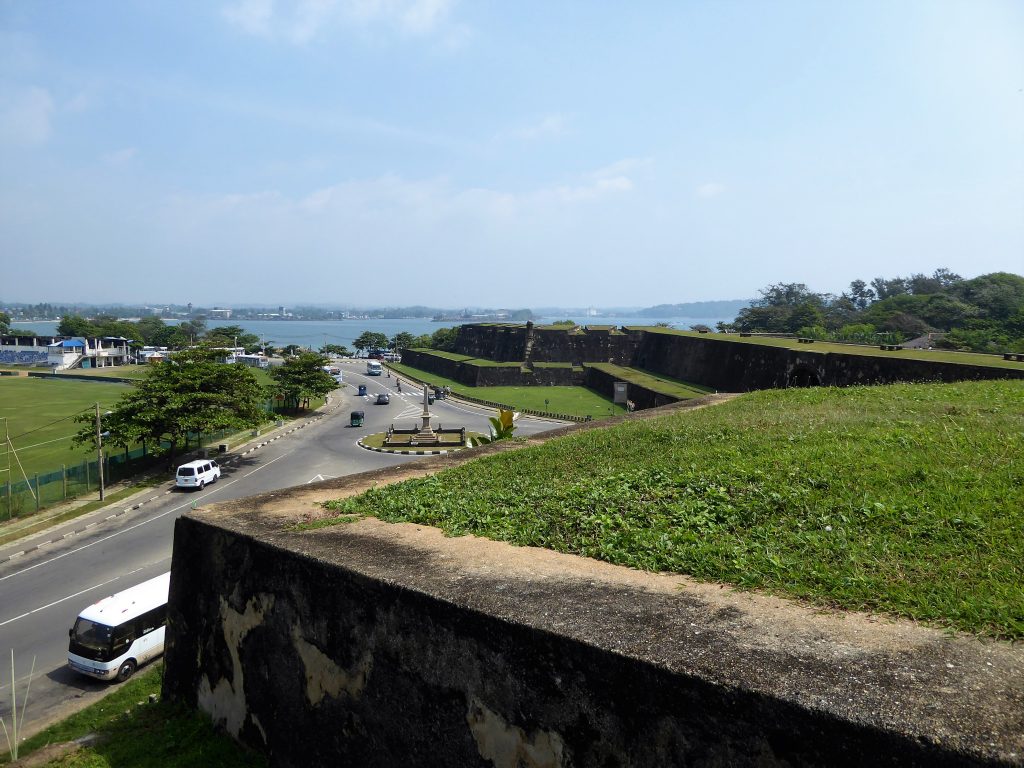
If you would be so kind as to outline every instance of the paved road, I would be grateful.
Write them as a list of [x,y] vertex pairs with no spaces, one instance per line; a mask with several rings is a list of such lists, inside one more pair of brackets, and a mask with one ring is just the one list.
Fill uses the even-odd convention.
[[[365,366],[351,363],[344,367],[345,382],[355,385],[366,382],[369,394],[364,398],[355,397],[353,386],[337,391],[331,396],[333,410],[325,417],[308,423],[225,465],[222,479],[202,491],[177,492],[170,483],[148,491],[130,502],[146,501],[139,509],[126,512],[125,502],[32,537],[0,548],[0,714],[10,725],[10,650],[14,651],[19,694],[24,690],[33,656],[37,657],[27,715],[27,734],[109,691],[109,685],[77,675],[66,668],[67,632],[79,610],[98,599],[169,570],[174,519],[194,503],[212,503],[416,460],[412,457],[372,452],[357,446],[359,436],[385,430],[389,424],[410,426],[422,410],[422,391],[397,393],[394,378],[364,376]],[[442,424],[484,432],[494,411],[455,401],[436,401],[429,409]],[[560,423],[523,417],[518,423],[517,434],[526,435],[551,429]],[[363,410],[367,416],[363,428],[349,427],[350,410]],[[391,405],[373,405],[374,396],[383,390],[392,393]],[[52,542],[68,532],[68,537],[31,550],[39,542]],[[113,512],[124,512],[113,519],[106,519]],[[90,523],[87,531],[73,535]]]

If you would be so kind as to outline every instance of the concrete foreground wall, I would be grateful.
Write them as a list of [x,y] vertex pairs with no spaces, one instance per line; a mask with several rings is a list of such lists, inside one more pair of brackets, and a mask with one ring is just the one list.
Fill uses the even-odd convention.
[[[734,592],[672,576],[647,574],[582,558],[466,537],[446,538],[432,528],[367,520],[311,531],[294,531],[293,524],[317,514],[315,502],[356,492],[383,478],[377,472],[194,511],[178,520],[175,531],[164,696],[204,709],[234,737],[269,756],[274,766],[567,766],[1024,765],[1024,652],[1007,644],[954,637],[906,623],[806,609],[787,600]],[[429,471],[452,464],[443,457],[403,467],[405,473]]]

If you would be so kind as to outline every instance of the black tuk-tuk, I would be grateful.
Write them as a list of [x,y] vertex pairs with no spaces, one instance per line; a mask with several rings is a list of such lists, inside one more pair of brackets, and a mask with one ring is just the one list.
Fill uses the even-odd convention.
[[352,411],[350,415],[350,426],[355,427],[362,426],[364,418],[364,411]]

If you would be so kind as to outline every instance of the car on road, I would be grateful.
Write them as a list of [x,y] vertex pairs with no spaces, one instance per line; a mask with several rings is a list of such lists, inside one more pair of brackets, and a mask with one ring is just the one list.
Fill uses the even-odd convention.
[[182,488],[195,488],[202,489],[208,484],[212,484],[218,480],[222,472],[216,461],[208,459],[202,459],[186,463],[177,468],[175,487]]
[[388,405],[390,402],[390,397],[388,393],[378,393],[376,400],[376,405]]

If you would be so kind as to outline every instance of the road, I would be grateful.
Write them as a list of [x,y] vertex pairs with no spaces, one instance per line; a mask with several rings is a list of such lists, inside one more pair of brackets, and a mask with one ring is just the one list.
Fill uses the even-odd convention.
[[[397,393],[394,378],[364,376],[365,364],[349,363],[343,367],[345,381],[352,385],[331,394],[331,413],[228,463],[226,459],[222,478],[202,491],[175,491],[171,482],[145,492],[139,497],[0,548],[0,714],[10,727],[10,651],[14,652],[19,700],[25,689],[34,656],[35,662],[24,733],[30,733],[101,696],[110,685],[75,674],[66,667],[67,633],[79,610],[103,597],[169,570],[174,520],[194,503],[207,504],[417,460],[413,457],[367,451],[356,444],[360,436],[386,430],[389,424],[411,426],[422,409],[422,390]],[[449,399],[429,406],[434,422],[484,432],[494,411]],[[561,423],[524,417],[518,421],[517,435],[529,435],[557,427]],[[365,411],[364,427],[349,427],[351,410]],[[375,395],[385,390],[391,394],[391,405],[373,405]],[[369,392],[365,398],[355,396],[355,385],[366,383]],[[141,500],[145,502],[140,508],[106,519]],[[91,523],[87,531],[73,534]]]

